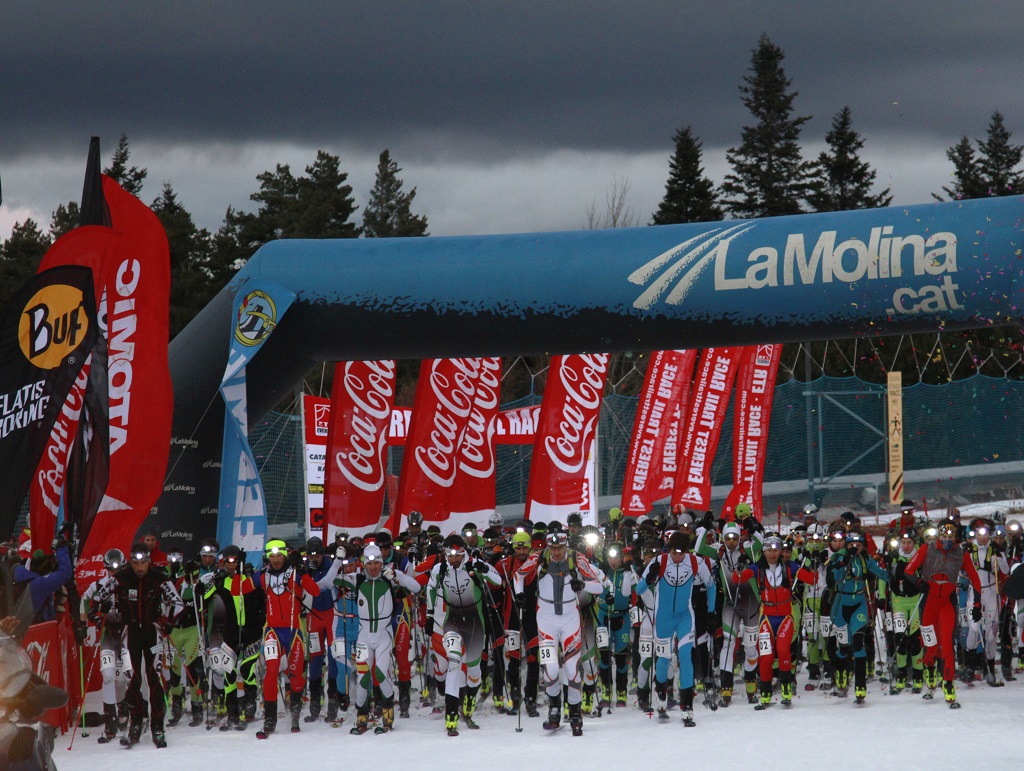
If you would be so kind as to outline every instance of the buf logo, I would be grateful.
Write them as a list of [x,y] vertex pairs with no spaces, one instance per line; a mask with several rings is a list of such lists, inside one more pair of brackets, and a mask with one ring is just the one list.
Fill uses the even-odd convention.
[[314,427],[316,436],[328,436],[330,413],[330,404],[314,405]]
[[250,347],[259,345],[266,339],[276,326],[276,307],[271,297],[266,292],[255,290],[246,295],[239,307],[236,322],[235,338],[240,344]]
[[19,345],[26,358],[35,366],[41,369],[56,369],[80,345],[89,328],[89,321],[84,306],[84,298],[81,290],[69,285],[55,284],[39,290],[28,302],[22,312],[19,324]]
[[649,309],[663,299],[668,305],[678,305],[692,289],[697,280],[714,261],[719,251],[727,249],[729,242],[751,229],[753,225],[743,224],[724,229],[716,228],[702,233],[667,250],[630,274],[628,280],[632,283],[648,287],[634,302],[634,308]]

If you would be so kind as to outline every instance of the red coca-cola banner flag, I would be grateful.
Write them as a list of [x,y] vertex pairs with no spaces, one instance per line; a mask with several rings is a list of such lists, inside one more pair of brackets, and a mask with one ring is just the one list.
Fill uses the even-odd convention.
[[327,538],[340,529],[356,536],[376,530],[382,512],[385,495],[387,437],[395,395],[396,369],[394,360],[341,362],[336,365],[329,414],[324,486],[324,516]]
[[[45,450],[37,468],[30,490],[30,506],[29,523],[36,547],[49,553],[55,532],[58,512],[68,470],[69,455],[79,429],[81,415],[92,364],[92,354],[90,354],[65,400],[58,418],[51,431]],[[101,351],[106,349],[106,315],[102,302],[106,289],[107,274],[114,249],[120,240],[120,235],[107,227],[87,226],[77,228],[60,237],[47,252],[37,270],[37,274],[60,265],[78,265],[89,267],[93,272],[93,283],[97,300],[99,329],[102,340]]]
[[449,491],[448,502],[449,518],[441,527],[443,532],[462,528],[468,521],[483,526],[496,507],[495,474],[496,469],[495,436],[499,406],[502,361],[500,357],[488,357],[480,359],[480,370],[469,421],[460,443],[457,456],[457,470],[455,482]]
[[458,448],[469,423],[481,367],[481,358],[456,358],[427,360],[422,362],[412,414],[412,420],[403,458],[398,496],[395,508],[387,524],[393,533],[398,533],[400,525],[411,511],[419,511],[427,523],[442,523],[448,520],[448,496],[456,477]]
[[598,423],[608,371],[608,354],[584,354],[552,357],[541,409],[541,415],[533,450],[525,517],[546,521],[555,519],[564,523],[568,515],[590,505],[593,491],[587,490],[585,481],[588,459]]
[[695,350],[669,350],[655,352],[649,363],[634,423],[629,456],[624,478],[621,507],[626,517],[638,517],[649,512],[654,502],[671,492],[671,481],[663,492],[664,479],[674,480],[676,466],[676,447],[674,441],[666,463],[663,459],[669,436],[677,437],[680,406],[684,393],[688,395],[696,354]]
[[738,365],[743,349],[739,347],[705,348],[698,364],[683,434],[678,473],[673,489],[672,505],[680,504],[696,510],[707,510],[710,506],[712,481],[711,476],[712,466]]
[[168,362],[170,272],[169,249],[164,229],[154,212],[108,177],[103,175],[102,190],[110,212],[112,227],[122,235],[114,254],[106,298],[108,341],[109,425],[110,467],[106,492],[84,545],[78,567],[80,588],[91,573],[101,569],[102,553],[113,547],[127,550],[144,519],[149,515],[162,490],[169,456],[173,399]]
[[763,513],[762,485],[775,380],[783,345],[759,345],[745,347],[736,380],[736,402],[734,408],[734,448],[733,471],[734,486],[727,497],[721,516],[733,520],[735,507],[740,502],[748,502],[759,521]]

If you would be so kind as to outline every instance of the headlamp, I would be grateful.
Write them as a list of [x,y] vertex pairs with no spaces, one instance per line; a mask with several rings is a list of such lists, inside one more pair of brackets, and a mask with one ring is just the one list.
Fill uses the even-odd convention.
[[146,552],[138,551],[134,552],[130,555],[130,559],[132,563],[139,563],[146,562],[150,561],[150,555]]
[[596,546],[599,541],[600,537],[597,533],[587,533],[584,538],[586,544],[591,547]]

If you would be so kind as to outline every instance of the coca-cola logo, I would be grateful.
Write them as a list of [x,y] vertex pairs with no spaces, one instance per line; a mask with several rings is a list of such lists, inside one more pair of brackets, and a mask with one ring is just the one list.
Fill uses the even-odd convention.
[[346,362],[343,368],[341,383],[348,405],[347,418],[347,430],[341,432],[336,444],[340,445],[334,456],[335,466],[347,481],[364,492],[372,493],[381,490],[385,477],[383,456],[394,398],[395,380],[395,362],[391,360]]
[[566,474],[578,474],[585,464],[588,446],[600,413],[600,408],[607,372],[608,354],[591,354],[566,356],[561,361],[558,371],[559,380],[565,395],[557,421],[556,432],[544,437],[544,446],[552,463]]
[[475,385],[480,373],[481,360],[476,358],[433,360],[427,379],[434,407],[425,441],[418,443],[413,452],[415,462],[425,476],[439,486],[446,488],[451,487],[454,480],[456,468],[456,450],[472,409],[475,392]]
[[478,479],[488,479],[493,476],[495,467],[494,444],[493,440],[499,400],[501,360],[499,356],[482,359],[479,377],[476,383],[476,391],[470,416],[462,438],[459,450],[460,455],[459,468],[462,472]]

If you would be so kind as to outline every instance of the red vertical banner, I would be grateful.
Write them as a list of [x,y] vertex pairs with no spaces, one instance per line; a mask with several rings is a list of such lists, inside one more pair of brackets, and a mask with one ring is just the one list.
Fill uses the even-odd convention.
[[[661,488],[664,474],[659,473],[664,468],[663,459],[670,433],[677,437],[680,406],[684,393],[688,394],[696,353],[692,350],[668,350],[655,352],[649,363],[635,419],[622,491],[621,509],[626,517],[638,517],[649,512],[653,503],[671,490],[671,485],[662,493]],[[674,446],[669,457],[671,474],[667,479],[674,479],[676,451]]]
[[329,413],[324,485],[324,517],[328,536],[341,529],[353,535],[363,535],[376,529],[383,507],[386,489],[386,463],[387,439],[395,398],[396,370],[394,360],[350,361],[336,364]]
[[726,500],[721,516],[731,520],[736,505],[741,502],[749,503],[756,517],[761,520],[763,511],[762,485],[775,380],[783,345],[759,345],[745,348],[736,379],[736,401],[734,409],[734,430],[733,487]]
[[396,534],[410,511],[420,511],[426,523],[442,523],[448,520],[448,498],[457,473],[457,452],[471,417],[477,382],[481,368],[481,358],[427,359],[422,362],[407,440],[403,457],[397,504],[386,525]]
[[173,396],[168,363],[170,264],[168,241],[157,215],[106,175],[102,180],[103,195],[109,208],[112,226],[122,237],[114,252],[106,294],[108,349],[109,476],[106,492],[84,545],[78,567],[79,581],[85,583],[89,572],[100,568],[101,555],[110,548],[128,549],[139,527],[151,511],[163,489],[170,447]]
[[[59,417],[53,428],[30,488],[30,509],[29,522],[36,546],[49,553],[55,532],[58,510],[68,471],[69,456],[78,431],[92,364],[92,354],[84,364],[62,407]],[[98,226],[78,227],[60,237],[49,249],[41,262],[37,273],[61,265],[79,265],[91,268],[100,325],[102,349],[106,348],[106,314],[102,307],[110,263],[115,248],[121,237],[110,228]]]
[[449,490],[448,505],[449,518],[446,526],[442,526],[442,533],[449,529],[459,529],[470,521],[482,526],[495,510],[496,502],[495,475],[496,470],[495,435],[499,409],[502,361],[500,357],[481,358],[471,414],[457,452],[457,470],[455,482]]
[[552,357],[541,409],[541,414],[533,449],[525,517],[545,521],[556,519],[564,523],[568,514],[579,511],[584,504],[587,463],[598,424],[608,370],[608,354],[576,354]]
[[739,347],[705,348],[698,365],[683,433],[679,467],[672,494],[672,505],[680,504],[698,510],[707,510],[710,506],[712,481],[711,472],[729,399],[743,349]]

